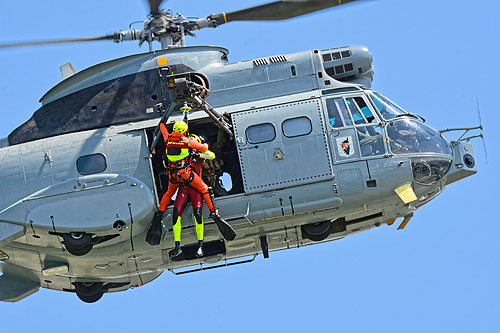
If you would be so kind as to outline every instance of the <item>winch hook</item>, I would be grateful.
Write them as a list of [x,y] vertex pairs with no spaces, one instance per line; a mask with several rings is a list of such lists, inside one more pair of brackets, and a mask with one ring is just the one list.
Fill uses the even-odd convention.
[[184,104],[180,109],[183,113],[183,119],[187,124],[188,119],[188,115],[192,110],[192,109],[185,100],[184,103]]

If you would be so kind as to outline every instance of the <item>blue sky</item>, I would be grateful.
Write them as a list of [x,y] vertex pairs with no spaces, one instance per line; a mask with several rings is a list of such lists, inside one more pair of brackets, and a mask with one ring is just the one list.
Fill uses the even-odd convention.
[[[498,29],[499,4],[492,1],[411,1],[382,0],[370,1],[279,23],[231,23],[213,30],[199,31],[197,39],[186,39],[189,45],[218,45],[228,48],[230,62],[314,49],[323,49],[347,45],[366,45],[373,54],[375,71],[373,87],[398,103],[408,111],[422,115],[430,126],[438,129],[477,125],[476,97],[480,102],[489,158],[486,166],[481,141],[474,141],[479,173],[446,189],[439,197],[419,210],[404,231],[396,231],[397,225],[385,226],[333,242],[273,253],[265,261],[260,255],[254,263],[177,277],[167,272],[148,285],[122,293],[107,294],[96,304],[83,304],[73,294],[44,290],[18,303],[0,303],[0,322],[5,331],[52,331],[70,327],[75,332],[93,330],[113,332],[147,331],[264,332],[278,331],[399,332],[492,332],[499,330],[500,293],[498,284],[500,280],[498,196],[499,139],[496,127],[500,49]],[[60,80],[59,66],[70,60],[77,71],[100,62],[148,50],[138,48],[135,42],[121,43],[98,42],[0,51],[0,113],[0,138],[26,120],[39,106],[38,99]],[[96,36],[127,28],[128,23],[146,18],[146,6],[141,0],[61,1],[1,2],[0,27],[2,42]],[[171,0],[163,6],[185,15],[203,17],[213,13],[227,12],[259,4],[264,1],[191,1]]]

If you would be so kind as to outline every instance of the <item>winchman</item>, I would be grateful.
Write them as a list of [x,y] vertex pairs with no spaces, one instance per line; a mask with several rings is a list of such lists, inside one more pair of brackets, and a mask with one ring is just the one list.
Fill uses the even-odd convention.
[[[198,257],[203,256],[203,249],[204,229],[202,212],[203,204],[202,194],[198,191],[185,183],[182,183],[178,189],[174,204],[173,215],[173,231],[175,243],[175,249],[171,252],[171,256],[175,257],[182,253],[180,246],[181,236],[181,219],[185,205],[186,205],[188,200],[190,200],[193,208],[193,214],[195,222],[196,233],[198,242],[198,248],[195,254]],[[191,154],[193,170],[198,176],[202,177],[202,165],[204,160],[212,160],[215,158],[215,154],[208,149],[205,153],[195,152]],[[206,143],[204,137],[191,134],[190,137],[199,143]]]
[[[199,143],[187,136],[188,126],[186,122],[182,121],[177,121],[173,127],[173,132],[170,134],[164,124],[160,122],[160,129],[166,144],[167,168],[167,172],[169,176],[169,183],[167,192],[163,195],[159,208],[154,217],[146,238],[147,242],[152,245],[159,245],[162,233],[162,226],[161,219],[164,212],[178,188],[183,183],[190,186],[199,192],[210,210],[210,216],[216,223],[221,233],[225,239],[230,240],[234,239],[236,235],[232,227],[225,222],[220,216],[213,203],[209,188],[195,171],[192,162],[192,152],[198,152],[205,153],[208,149],[208,143]],[[180,241],[176,243],[176,249],[174,252],[180,251]]]

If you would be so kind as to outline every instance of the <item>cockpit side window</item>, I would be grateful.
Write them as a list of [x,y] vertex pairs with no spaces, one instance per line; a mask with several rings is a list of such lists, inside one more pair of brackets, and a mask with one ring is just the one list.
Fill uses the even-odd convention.
[[339,113],[339,109],[337,105],[336,106],[336,101],[340,100],[343,103],[342,99],[338,98],[337,99],[331,98],[326,100],[326,103],[328,114],[330,125],[335,128],[343,127],[343,123]]
[[372,156],[381,155],[385,153],[385,148],[383,138],[383,131],[381,126],[366,126],[362,127],[356,127],[356,131],[357,133],[360,146],[361,154],[364,157]]
[[366,102],[364,98],[360,97],[355,97],[354,100],[356,101],[357,105],[361,111],[362,114],[369,124],[370,123],[375,123],[377,122],[374,116]]
[[326,100],[330,123],[334,127],[342,127],[343,125],[348,126],[352,126],[353,124],[350,114],[343,98],[332,98]]
[[348,106],[355,124],[359,124],[376,123],[376,119],[365,101],[362,97],[354,97],[352,98],[348,98],[347,101]]
[[[364,118],[363,114],[354,99],[355,98],[348,98],[347,100],[347,104],[355,124],[366,124],[367,120]],[[366,103],[365,106],[366,108]]]

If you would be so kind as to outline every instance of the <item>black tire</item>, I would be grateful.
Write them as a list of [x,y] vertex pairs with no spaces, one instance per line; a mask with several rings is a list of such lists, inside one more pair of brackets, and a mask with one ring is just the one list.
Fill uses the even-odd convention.
[[84,296],[92,296],[102,292],[103,283],[101,282],[76,282],[72,284],[74,284],[77,294]]
[[302,232],[303,237],[307,238],[313,241],[321,241],[325,239],[330,235],[332,223],[329,221],[324,221],[322,222],[314,223],[301,226]]
[[92,235],[87,233],[79,232],[73,232],[66,234],[62,234],[63,240],[64,238],[64,243],[66,246],[76,250],[85,248],[90,244],[91,244],[92,239]]
[[91,251],[93,247],[93,244],[89,244],[89,245],[83,248],[79,249],[75,249],[67,245],[65,246],[67,251],[73,255],[77,256],[81,256],[85,255]]
[[96,302],[103,296],[104,292],[101,291],[94,295],[88,296],[86,296],[82,295],[77,292],[77,295],[79,299],[86,303],[92,303]]

